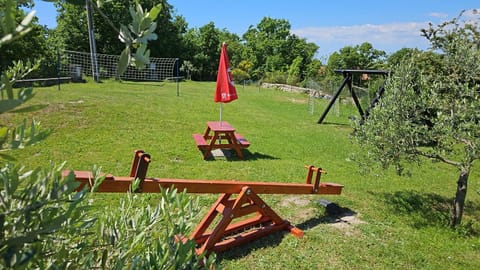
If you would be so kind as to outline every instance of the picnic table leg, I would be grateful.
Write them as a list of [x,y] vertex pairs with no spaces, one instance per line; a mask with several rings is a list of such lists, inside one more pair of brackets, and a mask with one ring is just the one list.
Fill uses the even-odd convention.
[[[210,135],[211,130],[209,126],[207,126],[206,130],[203,136],[205,140],[208,144],[206,148],[202,151],[205,151],[201,153],[203,153],[204,160],[208,159],[209,155],[210,156],[214,141],[214,136]],[[210,143],[209,141],[210,139]]]
[[243,155],[242,150],[237,140],[236,139],[234,132],[228,132],[227,136],[229,144],[232,145],[237,154],[237,156],[241,159],[243,159]]
[[204,155],[204,158],[205,160],[208,159],[211,154],[212,149],[214,149],[215,142],[217,141],[218,137],[218,136],[217,132],[214,132],[214,134],[210,141],[210,142],[206,148]]
[[207,137],[208,138],[211,136],[209,134],[211,130],[210,127],[207,126],[207,128],[204,134],[204,137],[207,141]]

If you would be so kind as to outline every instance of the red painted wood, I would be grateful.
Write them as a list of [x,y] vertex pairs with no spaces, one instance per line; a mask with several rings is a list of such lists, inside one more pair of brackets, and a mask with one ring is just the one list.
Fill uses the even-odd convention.
[[[314,185],[310,184],[306,184],[259,182],[252,182],[229,180],[197,180],[179,179],[157,178],[145,178],[141,186],[142,193],[156,193],[160,192],[160,186],[164,188],[170,188],[174,187],[181,191],[186,190],[187,193],[219,194],[224,193],[238,194],[244,186],[248,186],[257,194],[341,194],[343,185],[332,183],[322,182],[319,184],[318,191],[314,193]],[[107,175],[107,177],[99,187],[97,192],[127,192],[134,178],[132,177],[120,177]],[[92,173],[88,171],[74,171],[75,178],[82,183],[81,187],[82,189],[85,185],[89,186],[93,181]],[[70,172],[64,171],[64,176]]]
[[[344,185],[333,183],[320,182],[320,175],[326,172],[319,168],[308,166],[306,184],[286,183],[252,182],[229,180],[198,180],[155,178],[145,178],[140,185],[138,192],[160,192],[160,188],[176,188],[181,191],[185,190],[189,193],[206,193],[221,194],[218,200],[214,203],[209,211],[195,229],[190,237],[198,244],[197,254],[223,251],[255,240],[277,231],[288,230],[297,237],[303,237],[303,231],[295,227],[283,219],[260,198],[257,194],[341,194]],[[98,187],[97,192],[130,192],[130,186],[135,177],[117,177],[106,173],[103,181]],[[65,171],[61,172],[63,177],[73,177],[82,184],[78,189],[93,186],[95,179],[90,171]],[[131,174],[134,168],[144,163],[150,163],[150,155],[146,154],[142,150],[137,150],[134,157]],[[316,172],[315,184],[312,184],[313,171]],[[175,241],[185,241],[181,236],[177,236]],[[142,170],[142,176],[146,174],[147,166]],[[138,168],[134,174],[138,174]]]
[[203,135],[199,134],[193,134],[192,136],[194,139],[196,144],[199,149],[203,149],[208,146],[208,144],[204,138]]

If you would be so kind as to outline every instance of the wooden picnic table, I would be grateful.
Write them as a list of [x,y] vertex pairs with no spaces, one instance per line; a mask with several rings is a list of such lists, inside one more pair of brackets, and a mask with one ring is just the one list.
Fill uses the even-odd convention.
[[208,159],[211,155],[211,151],[215,149],[232,149],[236,151],[237,155],[240,159],[244,159],[242,149],[250,146],[250,143],[240,134],[235,132],[235,128],[226,121],[217,122],[219,121],[207,121],[207,127],[204,134],[192,134],[197,146],[203,153],[204,159]]

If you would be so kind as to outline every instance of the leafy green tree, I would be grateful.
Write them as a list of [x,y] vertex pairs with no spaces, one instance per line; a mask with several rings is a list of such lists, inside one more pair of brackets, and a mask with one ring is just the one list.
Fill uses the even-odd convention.
[[[45,27],[39,26],[37,17],[33,17],[29,20],[30,24],[27,31],[14,35],[11,40],[0,45],[0,71],[8,69],[12,62],[21,60],[26,62],[28,59],[31,62],[35,62],[43,58],[43,52],[46,48],[46,35],[47,31]],[[7,1],[3,0],[0,3],[0,10],[11,9],[12,13],[10,18],[16,27],[25,17],[25,13],[21,7],[31,7],[32,1],[18,1],[10,7],[6,7]],[[2,24],[6,26],[0,28],[0,36],[7,38],[11,31],[5,28],[11,27],[13,26],[8,26],[4,23]],[[18,38],[24,36],[23,40]],[[5,22],[6,17],[2,18]]]
[[309,43],[304,39],[299,38],[295,35],[290,33],[291,25],[287,20],[281,19],[275,19],[268,17],[264,17],[256,27],[252,26],[243,34],[243,39],[245,43],[245,47],[243,52],[242,59],[252,63],[251,77],[255,79],[259,79],[266,76],[266,72],[277,73],[286,73],[290,66],[298,56],[302,59],[301,63],[295,63],[300,67],[299,79],[303,80],[306,73],[307,67],[312,60],[318,48],[315,44]]
[[222,30],[216,28],[214,23],[211,22],[197,29],[192,29],[188,30],[184,37],[185,54],[184,59],[193,65],[194,69],[192,78],[198,80],[216,80],[219,59],[221,48],[223,42],[227,43],[230,62],[230,64],[233,70],[242,60],[242,56],[243,46],[238,35],[231,33],[224,29]]
[[[120,32],[124,33],[129,29],[128,25],[132,22],[131,11],[132,1],[126,0],[121,0],[117,1],[101,1],[101,4],[92,4],[97,51],[106,54],[116,54],[124,49],[125,45],[118,38]],[[138,2],[144,11],[150,10],[150,14],[157,6],[156,17],[153,23],[162,27],[156,27],[152,33],[163,38],[150,41],[150,55],[154,57],[171,57],[178,56],[182,49],[182,35],[186,30],[186,23],[183,17],[179,16],[172,17],[173,7],[165,0],[160,1],[140,0]],[[61,1],[58,5],[58,13],[56,34],[61,38],[66,50],[89,51],[87,20],[85,5],[85,1]],[[124,25],[127,29],[122,29],[120,25]],[[136,12],[136,18],[140,13]],[[123,39],[128,38],[127,34]]]
[[234,68],[232,70],[232,75],[235,81],[239,82],[244,81],[250,79],[249,70],[250,72],[252,64],[245,60],[243,60]]
[[397,66],[403,61],[407,58],[411,58],[413,56],[412,55],[420,53],[420,50],[416,49],[408,48],[403,48],[399,50],[398,50],[387,57],[387,65],[390,67],[395,67]]
[[188,30],[185,36],[186,47],[190,49],[191,56],[185,59],[186,60],[190,61],[197,71],[192,74],[192,79],[203,80],[215,80],[216,78],[218,66],[218,61],[220,54],[220,50],[222,42],[220,39],[220,31],[216,28],[214,23],[211,22],[197,29],[192,29]]
[[366,42],[363,43],[359,45],[361,46],[356,46],[358,52],[360,56],[360,62],[357,64],[363,69],[381,69],[383,66],[385,60],[386,54],[384,51],[375,49],[370,43]]
[[380,50],[374,49],[372,45],[367,42],[365,42],[360,45],[352,46],[346,46],[340,49],[339,52],[335,52],[329,57],[327,65],[327,70],[331,73],[337,69],[380,69],[383,65],[386,54],[385,52]]
[[322,63],[321,60],[317,59],[313,59],[312,62],[307,65],[306,76],[306,78],[314,80],[320,81],[325,74],[324,73],[324,68]]
[[412,58],[413,55],[415,55],[414,59],[416,61],[415,65],[421,68],[424,73],[432,74],[437,73],[437,65],[441,65],[441,58],[442,58],[441,54],[436,53],[432,51],[421,51],[417,49],[403,48],[390,55],[387,59],[388,70],[397,66],[406,59]]
[[239,67],[239,66],[244,59],[242,57],[242,53],[244,49],[244,46],[242,42],[240,37],[236,34],[230,32],[225,29],[220,29],[219,32],[219,38],[221,45],[224,41],[227,44],[228,48],[229,59],[230,61],[231,67]]
[[[60,39],[58,43],[62,44],[62,49],[85,52],[89,51],[87,21],[87,17],[85,7],[82,8],[76,5],[66,3],[62,3],[57,6],[57,26],[55,30],[55,35]],[[101,43],[97,44],[100,52],[104,52]],[[120,42],[117,39],[116,43],[120,46]],[[99,40],[107,39],[107,37],[103,37]],[[116,52],[121,51],[119,46]]]
[[455,226],[461,223],[467,193],[468,179],[475,161],[480,158],[480,131],[478,127],[480,119],[480,64],[480,35],[478,12],[474,21],[460,22],[461,16],[437,26],[432,25],[423,31],[424,36],[429,40],[434,50],[440,53],[435,61],[435,71],[420,64],[425,55],[421,53],[413,53],[395,68],[387,81],[385,93],[364,124],[355,128],[355,137],[369,161],[376,160],[384,167],[394,165],[399,173],[404,173],[404,167],[425,158],[445,163],[457,168],[459,175],[456,181],[456,191],[452,209],[451,225]]
[[200,52],[196,52],[201,54],[201,59],[203,59],[202,68],[202,78],[209,80],[215,80],[216,78],[218,67],[218,61],[220,54],[220,49],[221,43],[218,29],[215,26],[213,22],[211,22],[199,28],[199,46]]
[[287,83],[291,85],[295,85],[299,82],[300,78],[300,74],[301,70],[300,71],[300,66],[303,60],[301,57],[297,57],[290,66],[288,70],[288,74]]

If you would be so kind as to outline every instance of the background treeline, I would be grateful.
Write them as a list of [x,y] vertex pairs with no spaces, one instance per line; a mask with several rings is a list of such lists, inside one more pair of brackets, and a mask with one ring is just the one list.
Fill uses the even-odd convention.
[[[412,49],[403,49],[391,55],[376,49],[368,42],[353,46],[347,46],[332,54],[325,63],[315,57],[320,47],[291,33],[291,26],[288,20],[265,17],[256,25],[251,25],[242,36],[232,33],[225,29],[218,29],[213,21],[198,28],[190,28],[185,18],[174,12],[174,6],[170,5],[167,0],[161,0],[163,8],[157,19],[158,26],[156,32],[159,38],[149,44],[152,57],[172,57],[181,59],[181,75],[193,80],[215,80],[221,43],[227,42],[234,77],[237,82],[248,80],[306,86],[307,81],[328,81],[335,69],[349,68],[370,69],[380,69],[397,62],[403,55],[412,51]],[[33,22],[33,30],[23,39],[15,41],[1,48],[0,70],[4,70],[13,60],[26,59],[41,60],[41,67],[29,76],[33,78],[57,77],[58,52],[65,49],[89,53],[87,18],[84,1],[78,1],[78,5],[72,4],[73,1],[57,1],[57,27],[53,30],[39,24],[37,20]],[[96,44],[98,53],[118,55],[124,46],[118,39],[118,29],[121,24],[126,25],[131,21],[128,9],[132,2],[128,0],[106,1],[100,6],[95,6],[93,14],[94,20]],[[33,0],[17,1],[19,5],[16,16],[19,22],[25,14],[24,7],[32,7]],[[140,4],[148,10],[160,1],[141,0]]]

